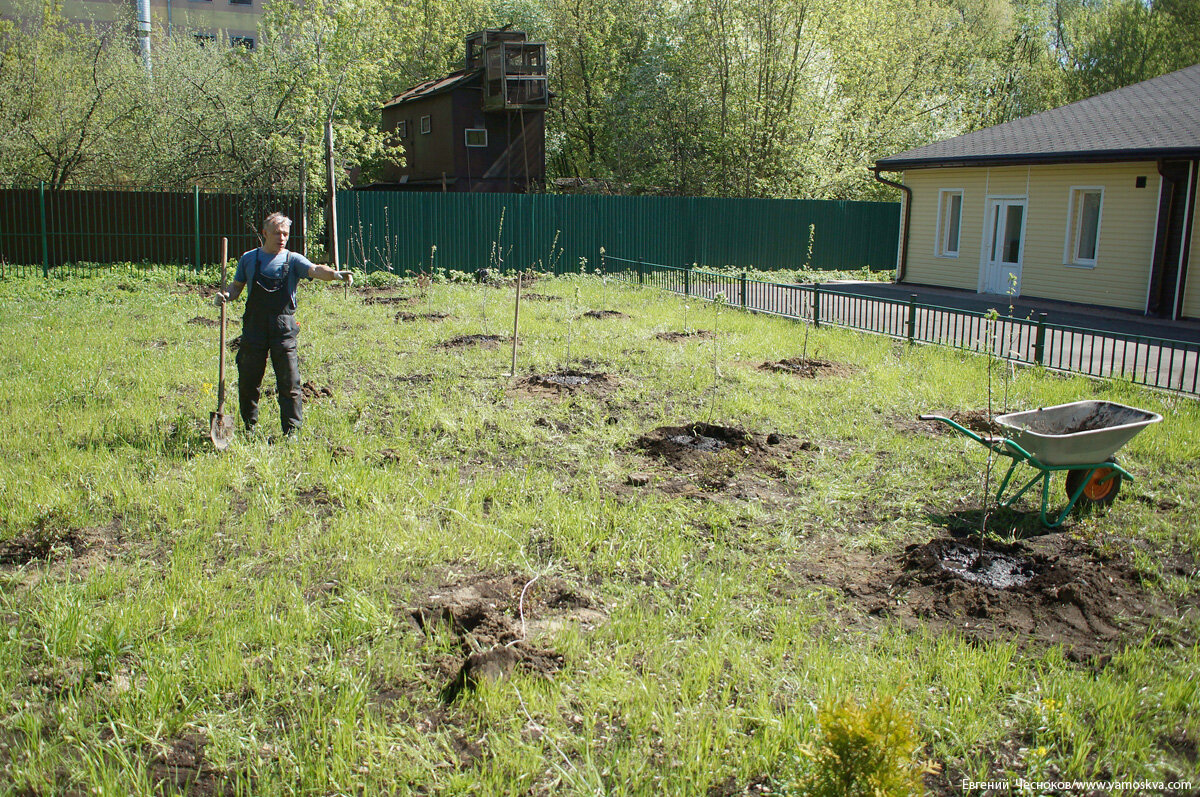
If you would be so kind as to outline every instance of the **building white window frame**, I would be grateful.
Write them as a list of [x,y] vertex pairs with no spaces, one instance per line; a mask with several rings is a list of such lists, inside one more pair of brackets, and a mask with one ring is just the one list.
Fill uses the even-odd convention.
[[[1067,222],[1064,243],[1064,266],[1091,269],[1096,267],[1098,258],[1103,217],[1104,187],[1093,185],[1077,185],[1069,188]],[[1084,196],[1088,194],[1099,194],[1099,202],[1096,212],[1095,233],[1091,258],[1079,257],[1079,250],[1083,228]]]
[[400,120],[397,125],[397,136],[400,138],[408,138],[408,124],[407,120]]
[[[935,246],[935,257],[958,258],[961,250],[961,235],[962,231],[963,207],[965,192],[963,188],[945,188],[939,190]],[[950,210],[953,206],[953,201],[957,196],[957,223],[951,223],[951,215]],[[952,234],[955,240],[949,241]]]
[[421,134],[431,134],[431,115],[424,115],[420,117],[419,124],[419,129]]
[[[486,128],[466,128],[464,131],[464,143],[466,147],[473,148],[486,148],[488,145],[488,132]],[[472,144],[472,134],[482,134],[482,143],[476,142]]]

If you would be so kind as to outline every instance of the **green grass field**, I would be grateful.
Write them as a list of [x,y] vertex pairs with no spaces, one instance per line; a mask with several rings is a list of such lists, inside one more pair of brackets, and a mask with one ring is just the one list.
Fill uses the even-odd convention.
[[[1075,516],[1053,534],[1041,529],[1032,500],[990,515],[982,542],[985,449],[915,417],[989,409],[987,358],[747,314],[592,277],[537,280],[522,306],[516,376],[510,378],[513,288],[442,283],[368,291],[305,283],[300,291],[301,372],[309,387],[302,435],[280,441],[274,395],[263,397],[261,430],[217,454],[206,435],[216,400],[218,335],[210,275],[115,270],[71,279],[3,279],[0,310],[0,794],[853,794],[963,791],[963,779],[1190,781],[1200,787],[1200,614],[1196,550],[1200,549],[1200,404],[1133,386],[993,365],[991,403],[996,412],[1096,397],[1164,414],[1118,454],[1135,478],[1108,512]],[[1025,588],[991,590],[921,565],[920,547],[935,540],[1006,553],[1039,574]],[[747,432],[746,445],[670,458],[644,450],[655,430],[703,423]],[[833,365],[814,379],[759,368],[803,353]],[[460,335],[499,335],[499,345],[442,345]],[[228,412],[236,413],[236,372],[230,359]],[[1051,507],[1064,504],[1059,476]],[[583,317],[604,308],[624,316]]]

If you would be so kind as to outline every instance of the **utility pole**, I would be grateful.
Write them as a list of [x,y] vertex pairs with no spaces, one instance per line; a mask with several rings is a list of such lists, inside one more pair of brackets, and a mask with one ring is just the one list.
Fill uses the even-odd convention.
[[332,118],[327,118],[325,127],[326,169],[327,183],[329,194],[329,231],[331,260],[335,269],[340,269],[340,262],[338,250],[336,192],[336,186],[333,141],[333,131]]
[[151,23],[150,0],[137,0],[137,18],[139,47],[145,69],[148,76],[152,76],[151,43]]

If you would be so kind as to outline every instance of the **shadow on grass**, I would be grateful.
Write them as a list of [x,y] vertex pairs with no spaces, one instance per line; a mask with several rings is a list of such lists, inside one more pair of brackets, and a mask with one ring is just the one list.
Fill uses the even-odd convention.
[[[1002,507],[991,511],[987,518],[986,532],[1004,537],[1009,536],[1019,539],[1041,536],[1058,531],[1047,527],[1041,522],[1039,512],[1035,511],[1022,511]],[[981,508],[963,510],[942,514],[931,512],[926,515],[931,524],[944,528],[952,537],[978,536],[984,533],[984,513]],[[1061,508],[1056,509],[1052,508],[1048,513],[1051,518],[1056,517]]]
[[178,460],[189,460],[199,455],[212,451],[214,447],[209,437],[210,425],[209,420],[180,416],[172,421],[156,424],[152,427],[104,429],[82,435],[75,443],[80,450],[111,450],[131,449]]

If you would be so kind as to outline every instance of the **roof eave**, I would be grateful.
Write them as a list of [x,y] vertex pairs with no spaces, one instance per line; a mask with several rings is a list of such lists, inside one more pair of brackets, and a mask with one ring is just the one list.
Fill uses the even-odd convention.
[[1064,163],[1092,163],[1169,160],[1187,160],[1200,158],[1200,147],[1190,146],[1174,148],[1135,149],[1014,154],[902,159],[898,158],[884,158],[873,164],[872,170],[895,172],[916,169],[976,166],[980,167],[997,166],[1038,165]]

